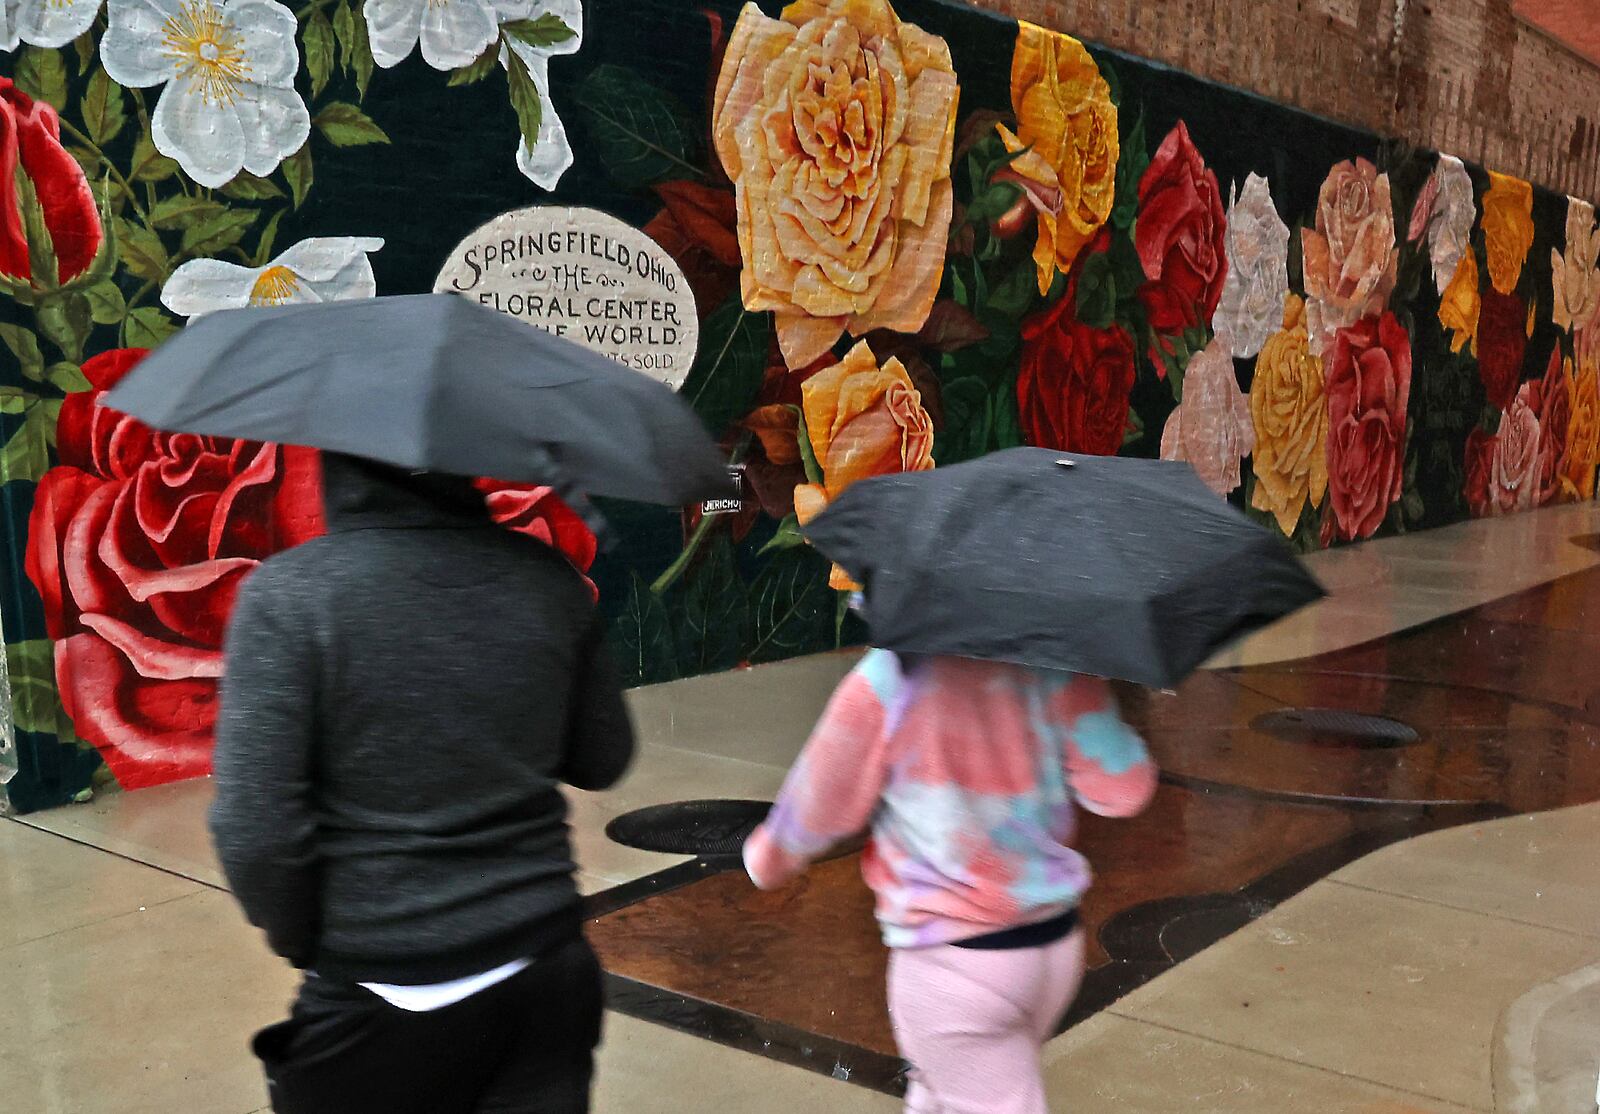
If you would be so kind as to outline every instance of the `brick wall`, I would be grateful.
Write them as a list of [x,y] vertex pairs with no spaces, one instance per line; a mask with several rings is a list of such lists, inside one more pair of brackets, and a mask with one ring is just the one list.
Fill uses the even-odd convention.
[[1084,39],[1170,64],[1212,80],[1232,84],[1330,118],[1432,146],[1578,196],[1600,198],[1600,69],[1513,16],[1512,0],[972,0],[978,6],[1062,30]]

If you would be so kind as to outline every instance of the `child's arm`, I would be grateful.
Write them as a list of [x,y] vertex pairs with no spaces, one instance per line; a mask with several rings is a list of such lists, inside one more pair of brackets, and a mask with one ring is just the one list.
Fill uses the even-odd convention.
[[884,736],[884,710],[871,684],[859,667],[841,683],[787,779],[765,822],[746,841],[743,854],[747,872],[759,889],[777,889],[803,872],[808,865],[865,828],[871,820],[887,778],[886,743]]
[[1159,776],[1141,737],[1122,720],[1108,682],[1098,678],[1078,676],[1064,686],[1052,699],[1053,720],[1063,727],[1063,758],[1075,797],[1085,810],[1107,817],[1131,817],[1143,811],[1155,793]]

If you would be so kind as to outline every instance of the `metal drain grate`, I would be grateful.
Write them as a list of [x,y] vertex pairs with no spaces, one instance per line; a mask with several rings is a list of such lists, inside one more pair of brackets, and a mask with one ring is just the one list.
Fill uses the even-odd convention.
[[1252,722],[1252,728],[1292,742],[1321,746],[1367,748],[1399,747],[1415,743],[1419,738],[1417,731],[1408,725],[1391,718],[1337,709],[1317,708],[1290,708],[1263,714]]
[[713,857],[738,855],[746,838],[767,815],[771,803],[745,800],[693,800],[643,808],[617,817],[606,828],[607,836],[620,844],[642,850],[665,853]]

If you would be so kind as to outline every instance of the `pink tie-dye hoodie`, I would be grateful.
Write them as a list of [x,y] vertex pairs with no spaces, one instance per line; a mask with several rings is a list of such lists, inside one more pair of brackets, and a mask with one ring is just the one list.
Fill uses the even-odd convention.
[[862,873],[877,898],[877,914],[886,945],[902,949],[954,942],[1010,927],[1047,920],[1076,907],[1092,877],[1086,860],[1068,845],[1075,834],[1075,803],[1099,815],[1132,816],[1146,807],[1158,778],[1140,737],[1124,723],[1105,680],[948,657],[923,658],[907,673],[895,653],[873,649],[842,682],[788,777],[767,819],[746,842],[743,859],[753,882],[765,889],[780,887],[841,841],[871,827]]

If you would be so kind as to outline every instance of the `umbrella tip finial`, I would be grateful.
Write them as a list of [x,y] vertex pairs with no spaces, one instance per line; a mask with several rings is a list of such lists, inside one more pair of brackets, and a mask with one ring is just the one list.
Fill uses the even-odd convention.
[[1076,466],[1076,460],[1064,457],[1056,459],[1055,463],[1059,466],[1067,468],[1072,468]]

